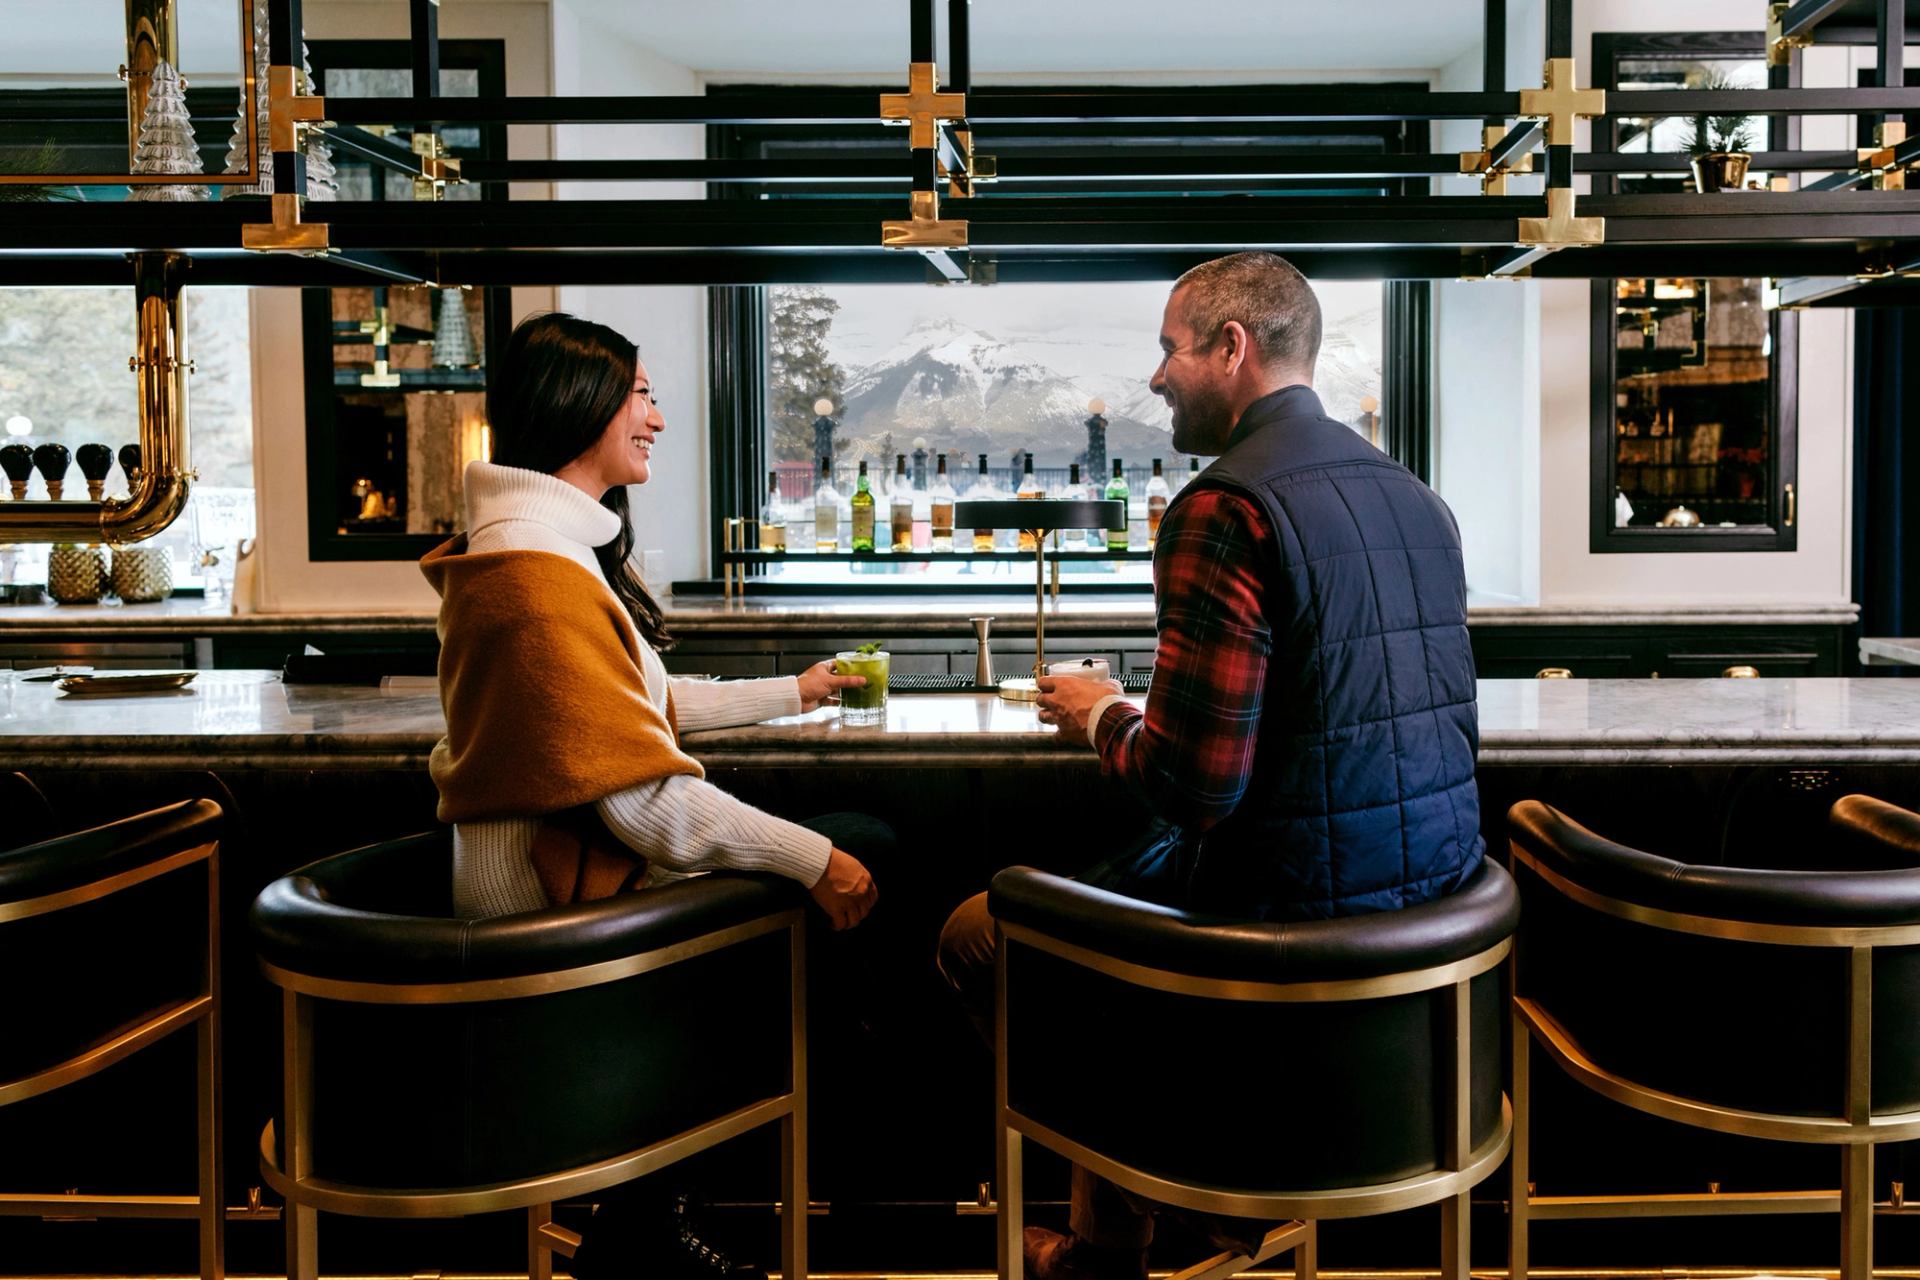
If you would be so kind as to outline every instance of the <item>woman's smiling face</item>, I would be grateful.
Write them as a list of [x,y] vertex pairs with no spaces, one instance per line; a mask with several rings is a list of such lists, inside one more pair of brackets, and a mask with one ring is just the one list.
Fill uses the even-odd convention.
[[665,428],[665,422],[654,399],[652,384],[644,364],[636,361],[632,393],[591,450],[581,460],[609,489],[618,485],[646,484],[650,478],[650,459],[656,438]]

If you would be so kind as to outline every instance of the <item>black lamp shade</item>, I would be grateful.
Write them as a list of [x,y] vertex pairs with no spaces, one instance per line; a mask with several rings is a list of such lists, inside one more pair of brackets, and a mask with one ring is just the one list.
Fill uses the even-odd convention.
[[1037,530],[1042,531],[1073,528],[1102,529],[1119,532],[1127,528],[1126,504],[1117,500],[1087,500],[1016,499],[1010,500],[961,501],[955,504],[953,521],[956,528]]

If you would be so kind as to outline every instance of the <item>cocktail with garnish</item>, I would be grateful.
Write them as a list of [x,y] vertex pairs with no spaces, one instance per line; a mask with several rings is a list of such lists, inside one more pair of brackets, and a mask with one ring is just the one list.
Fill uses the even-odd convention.
[[885,725],[890,654],[874,641],[854,650],[837,653],[835,660],[835,674],[865,677],[865,685],[840,690],[841,722],[850,725]]

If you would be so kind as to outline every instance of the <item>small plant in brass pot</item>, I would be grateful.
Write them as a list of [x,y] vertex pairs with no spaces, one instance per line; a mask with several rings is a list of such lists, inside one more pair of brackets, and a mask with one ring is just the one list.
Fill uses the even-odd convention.
[[[1746,116],[1698,114],[1692,117],[1683,144],[1689,154],[1696,190],[1704,194],[1742,189],[1751,160],[1752,124]],[[1710,71],[1697,88],[1714,91],[1741,88],[1730,78]]]

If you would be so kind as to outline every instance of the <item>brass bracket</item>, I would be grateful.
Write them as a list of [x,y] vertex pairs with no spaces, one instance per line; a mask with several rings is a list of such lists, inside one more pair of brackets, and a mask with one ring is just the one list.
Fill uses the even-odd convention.
[[[955,130],[954,134],[962,153],[962,168],[958,173],[948,168],[936,158],[936,175],[949,180],[948,195],[952,198],[966,198],[972,194],[971,185],[997,181],[997,160],[994,156],[978,155],[974,152],[971,130]],[[969,189],[963,190],[960,184],[962,177],[968,182]]]
[[1506,130],[1501,126],[1483,126],[1483,150],[1460,153],[1460,171],[1463,175],[1480,177],[1484,195],[1502,196],[1507,194],[1506,182],[1509,175],[1534,173],[1533,154],[1529,152],[1517,158],[1512,164],[1494,170],[1491,164],[1491,149],[1504,139]]
[[1607,94],[1603,89],[1577,89],[1576,63],[1573,58],[1553,58],[1546,61],[1543,71],[1543,88],[1520,90],[1519,115],[1525,117],[1540,117],[1547,121],[1547,144],[1551,146],[1571,146],[1574,142],[1575,118],[1599,116],[1605,114]]
[[170,374],[183,366],[189,375],[197,374],[197,365],[193,359],[188,359],[183,365],[174,356],[166,355],[144,360],[138,355],[128,357],[128,371],[137,373],[143,367],[150,367],[164,374]]
[[909,65],[909,91],[905,94],[881,94],[879,98],[879,115],[884,123],[906,123],[910,125],[910,147],[914,149],[932,149],[937,145],[936,128],[938,120],[962,120],[966,115],[965,94],[937,92],[936,85],[936,64],[915,62]]
[[1860,171],[1873,173],[1872,187],[1881,190],[1900,190],[1906,187],[1906,166],[1901,163],[1897,154],[1897,145],[1907,140],[1906,124],[1902,121],[1888,121],[1875,126],[1875,147],[1858,149],[1857,154]]
[[276,153],[299,150],[299,126],[319,127],[325,123],[325,98],[300,92],[301,79],[299,69],[289,66],[271,66],[268,71],[269,93],[269,133],[270,149]]
[[446,185],[463,181],[460,175],[461,161],[447,155],[443,139],[430,131],[413,134],[411,146],[414,154],[420,157],[421,174],[412,181],[415,201],[437,201],[442,199]]
[[938,193],[931,191],[917,191],[912,194],[910,205],[911,217],[905,220],[883,220],[881,227],[881,242],[884,247],[906,249],[965,249],[968,244],[968,221],[959,219],[941,220],[938,211]]
[[1791,65],[1792,56],[1795,51],[1811,46],[1812,41],[1810,36],[1803,34],[1787,37],[1782,34],[1782,22],[1784,15],[1792,6],[1789,0],[1779,0],[1768,7],[1766,39],[1767,62],[1770,67],[1786,67]]
[[325,253],[329,246],[328,229],[325,224],[305,224],[301,219],[304,196],[276,192],[271,197],[273,220],[269,224],[251,223],[241,226],[241,237],[243,248],[264,251],[286,251],[311,254]]
[[1575,215],[1575,192],[1570,188],[1549,188],[1546,193],[1548,204],[1548,215],[1544,218],[1518,218],[1516,244],[1561,248],[1605,243],[1605,219],[1598,217],[1579,217]]

